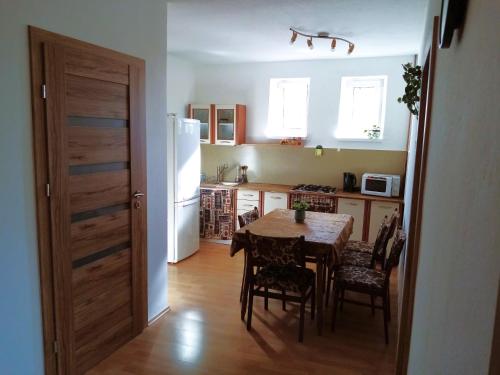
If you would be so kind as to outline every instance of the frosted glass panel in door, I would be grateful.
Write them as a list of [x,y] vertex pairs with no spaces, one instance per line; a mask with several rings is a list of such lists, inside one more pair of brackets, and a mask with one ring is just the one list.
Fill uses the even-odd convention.
[[217,109],[217,140],[221,140],[232,141],[236,138],[234,138],[235,129],[234,125],[235,119],[235,113],[234,109]]
[[193,119],[196,119],[200,121],[200,139],[203,140],[209,140],[210,138],[209,131],[209,124],[210,110],[207,108],[194,108],[192,111],[192,115]]

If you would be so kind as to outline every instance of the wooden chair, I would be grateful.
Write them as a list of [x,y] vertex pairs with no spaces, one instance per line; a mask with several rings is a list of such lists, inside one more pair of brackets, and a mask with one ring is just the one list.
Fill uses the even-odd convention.
[[[240,228],[242,228],[254,221],[258,219],[260,217],[258,208],[254,206],[254,209],[250,211],[244,213],[240,215],[238,215],[238,220]],[[240,293],[240,302],[242,301],[246,271],[246,265],[247,263],[246,256],[245,254],[244,262],[243,275],[241,288]]]
[[[384,321],[385,343],[389,344],[388,329],[388,323],[390,320],[390,302],[389,285],[392,268],[397,264],[405,242],[406,236],[402,230],[398,230],[391,248],[390,254],[386,261],[385,270],[378,270],[361,267],[351,266],[342,266],[335,272],[334,281],[334,289],[333,293],[334,303],[332,317],[332,331],[335,330],[336,315],[339,299],[341,303],[341,311],[344,302],[352,303],[364,306],[371,307],[373,315],[376,309],[382,309],[384,313]],[[370,304],[345,299],[345,290],[370,295],[371,300]],[[382,300],[382,305],[376,305],[375,300],[380,297]]]
[[[315,293],[315,272],[305,267],[304,250],[304,236],[291,238],[269,237],[255,235],[247,231],[247,252],[248,256],[247,269],[249,288],[249,294],[247,324],[247,330],[251,329],[253,302],[255,296],[265,297],[265,309],[268,309],[268,298],[280,299],[284,304],[285,301],[296,302],[300,304],[300,316],[298,341],[303,343],[305,307],[307,300],[311,297],[311,319],[314,319]],[[256,273],[253,272],[256,265],[262,266]]]
[[[390,229],[390,223],[386,216],[385,216],[380,226],[375,242],[372,244],[360,241],[347,241],[356,244],[360,244],[364,247],[366,243],[371,247],[372,251],[371,252],[355,250],[354,246],[348,249],[347,244],[342,251],[341,260],[341,265],[350,265],[368,268],[374,268],[376,264],[377,259],[380,258],[383,253],[383,246],[387,244],[386,238]],[[333,274],[335,270],[331,269],[328,273],[327,280],[325,307],[328,306],[331,287],[334,278]]]
[[[368,243],[370,242],[352,240],[347,242],[342,254],[345,254],[345,260],[348,264],[362,266],[373,268],[378,261],[383,269],[384,268],[387,255],[387,248],[389,240],[393,237],[399,221],[399,214],[396,208],[388,221],[386,215],[381,223],[381,227],[388,224],[388,229],[385,237],[381,238],[380,230],[374,243]],[[371,263],[373,258],[375,263]]]

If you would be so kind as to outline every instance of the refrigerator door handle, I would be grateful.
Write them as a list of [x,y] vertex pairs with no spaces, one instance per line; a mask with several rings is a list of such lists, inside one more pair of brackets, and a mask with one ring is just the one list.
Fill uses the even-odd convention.
[[196,202],[185,204],[180,205],[183,207],[193,206],[191,205],[199,204],[199,203],[198,201],[194,201]]

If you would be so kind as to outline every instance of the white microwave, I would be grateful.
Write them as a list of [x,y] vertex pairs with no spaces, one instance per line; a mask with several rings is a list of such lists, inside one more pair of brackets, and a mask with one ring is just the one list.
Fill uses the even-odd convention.
[[361,192],[363,194],[381,196],[388,197],[395,196],[399,196],[400,192],[400,176],[398,175],[377,174],[371,173],[365,173],[362,175]]

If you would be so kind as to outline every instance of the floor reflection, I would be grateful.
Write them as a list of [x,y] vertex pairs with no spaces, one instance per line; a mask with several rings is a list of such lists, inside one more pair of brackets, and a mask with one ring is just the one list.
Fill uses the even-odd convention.
[[183,361],[192,362],[198,361],[200,358],[203,344],[202,341],[204,332],[203,325],[201,322],[203,319],[201,314],[199,311],[189,310],[180,315],[181,318],[179,334],[179,343],[182,344],[178,346],[178,358]]

